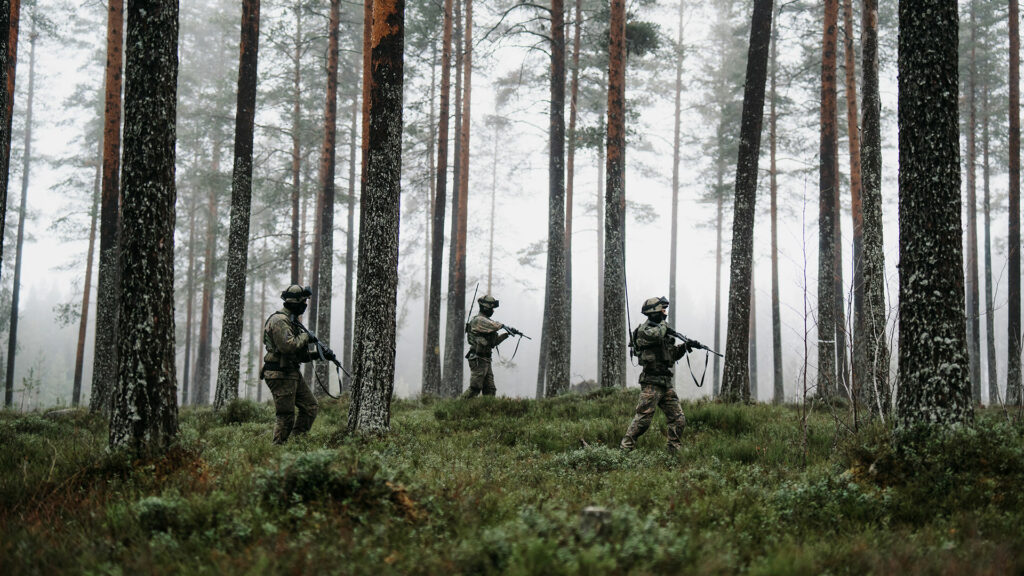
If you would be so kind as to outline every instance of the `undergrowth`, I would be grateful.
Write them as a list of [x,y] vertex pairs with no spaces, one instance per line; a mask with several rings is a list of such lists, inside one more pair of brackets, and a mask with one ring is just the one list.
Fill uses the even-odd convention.
[[825,410],[811,414],[805,451],[797,408],[684,402],[688,422],[679,454],[665,451],[665,423],[661,415],[631,454],[616,449],[637,399],[636,390],[600,390],[539,401],[499,398],[394,402],[391,435],[384,439],[359,439],[344,434],[347,403],[325,400],[312,431],[281,448],[271,445],[272,407],[238,400],[216,415],[208,409],[182,409],[180,443],[162,458],[136,462],[106,451],[106,422],[82,410],[55,415],[0,413],[0,572],[7,574],[123,574],[146,573],[226,574],[303,573],[348,574],[571,574],[726,573],[776,574],[1020,573],[1024,565],[1024,429],[993,412],[981,412],[974,427],[898,445],[884,426],[872,424],[854,434],[843,431]]

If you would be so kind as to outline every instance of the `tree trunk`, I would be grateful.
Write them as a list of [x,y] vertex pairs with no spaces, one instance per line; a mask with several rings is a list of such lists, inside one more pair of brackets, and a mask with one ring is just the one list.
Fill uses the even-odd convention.
[[464,116],[463,96],[464,53],[461,12],[461,0],[456,0],[455,13],[456,77],[455,89],[456,93],[452,207],[452,217],[450,235],[449,278],[447,300],[447,314],[444,357],[444,367],[441,392],[443,396],[454,397],[461,393],[463,380],[464,321],[466,292],[465,264],[466,252],[465,236],[462,232],[465,228],[463,198],[461,187],[463,172],[468,169],[464,162],[468,155],[463,149],[466,143],[463,139],[463,123],[470,120]]
[[175,209],[175,183],[174,178],[178,19],[177,0],[129,0],[128,11],[123,187],[123,221],[134,223],[121,229],[120,279],[122,291],[118,340],[118,376],[110,422],[109,444],[111,449],[127,449],[139,457],[163,453],[174,441],[178,430],[176,397],[173,298],[173,256]]
[[[319,215],[319,274],[313,278],[314,293],[318,295],[315,302],[316,326],[318,337],[325,346],[330,346],[331,336],[331,304],[333,288],[333,246],[336,156],[338,61],[340,17],[340,0],[331,0],[329,40],[327,67],[328,74],[324,120],[324,136],[320,160],[319,179],[322,210]],[[321,362],[316,365],[316,378],[326,387],[330,388],[330,374],[328,362]],[[320,387],[315,387],[314,394],[321,395]]]
[[[260,298],[260,315],[261,327],[267,318],[266,309],[267,275],[264,274],[261,281]],[[257,388],[256,401],[261,404],[262,398],[263,383],[261,381],[257,383]],[[260,346],[259,363],[262,367],[262,361],[266,351],[261,337]],[[264,253],[266,247],[264,241]]]
[[186,295],[187,301],[186,308],[185,347],[185,354],[182,379],[183,379],[180,405],[189,405],[189,389],[191,370],[193,327],[193,311],[195,296],[195,246],[196,236],[195,232],[196,216],[197,207],[189,206],[189,232],[188,265],[186,283]]
[[625,74],[626,60],[625,23],[626,19],[625,0],[611,0],[608,93],[608,112],[605,232],[605,264],[603,306],[604,314],[601,362],[601,386],[626,386],[625,352],[627,330],[625,314],[625,238],[625,149],[626,145],[625,104]]
[[[721,314],[722,304],[721,299],[722,283],[723,238],[724,216],[724,183],[726,164],[723,148],[721,144],[724,120],[719,126],[719,142],[716,175],[716,248],[714,331],[714,350],[721,350]],[[716,398],[720,396],[721,359],[716,355],[713,360],[712,398]]]
[[105,75],[104,150],[100,226],[100,249],[97,284],[97,292],[105,296],[103,306],[97,306],[90,411],[109,413],[112,389],[117,378],[118,297],[120,290],[118,276],[118,241],[121,199],[119,177],[121,146],[122,82],[124,11],[124,0],[108,0],[107,47]]
[[7,30],[9,34],[0,34],[0,268],[2,268],[3,242],[5,235],[5,225],[7,208],[12,120],[17,43],[20,0],[0,0],[0,31]]
[[969,381],[964,303],[958,124],[958,14],[955,0],[920,0],[912,4],[902,3],[899,7],[899,195],[900,255],[899,352],[900,386],[897,404],[898,425],[905,430],[919,426],[950,426],[969,423],[973,416]]
[[850,186],[853,246],[852,250],[853,276],[853,295],[852,382],[851,398],[857,399],[859,390],[864,386],[864,377],[871,372],[865,363],[866,358],[865,347],[866,341],[861,338],[863,326],[864,303],[863,264],[863,214],[859,123],[857,106],[856,59],[853,31],[853,13],[852,0],[843,0],[844,58],[849,153],[850,157]]
[[[349,181],[347,204],[345,274],[344,314],[343,319],[343,343],[342,358],[343,366],[351,367],[352,343],[352,319],[354,291],[355,232],[354,226],[355,198],[355,169],[357,142],[357,123],[361,98],[353,96],[351,113],[350,136]],[[344,374],[339,388],[342,393],[351,387],[351,378],[349,374]]]
[[1008,341],[1007,345],[1008,357],[1006,396],[1007,402],[1013,405],[1022,405],[1021,343],[1020,234],[1020,116],[1019,62],[1020,58],[1019,19],[1018,0],[1010,0],[1009,21],[1010,48],[1009,95],[1009,144],[1008,243]]
[[886,330],[888,312],[885,301],[886,284],[884,254],[881,185],[881,111],[878,70],[878,17],[877,0],[863,0],[862,19],[863,111],[861,148],[862,178],[861,204],[863,215],[862,253],[861,257],[864,298],[864,312],[860,319],[863,325],[855,329],[855,334],[866,344],[864,364],[869,371],[859,387],[860,401],[878,411],[881,416],[887,415],[891,408],[891,391],[889,379],[889,354]]
[[772,288],[771,304],[772,312],[773,359],[773,403],[780,404],[784,402],[785,398],[783,371],[779,285],[778,252],[777,200],[778,195],[777,170],[776,158],[777,154],[777,93],[776,89],[778,65],[777,56],[779,9],[776,5],[773,21],[770,56],[771,60],[769,128],[770,156],[769,178],[770,182],[770,197]]
[[573,281],[573,268],[572,247],[576,133],[579,84],[579,70],[582,18],[582,0],[576,0],[575,4],[573,49],[572,58],[572,81],[570,91],[570,118],[567,136],[568,146],[566,164],[565,223],[565,245],[564,249],[565,269],[564,309],[562,313],[564,325],[563,336],[563,345],[565,349],[565,370],[566,386],[571,384]]
[[988,92],[988,86],[984,85],[981,91],[983,95],[983,122],[982,145],[983,167],[983,207],[984,229],[984,264],[986,309],[986,338],[988,381],[989,405],[993,406],[1000,402],[994,321],[995,309],[994,305],[992,263],[990,179],[991,172],[990,159],[990,134],[989,119],[991,115],[989,107]]
[[423,316],[423,331],[422,362],[425,366],[428,357],[429,291],[431,272],[432,244],[433,203],[436,192],[436,168],[435,164],[436,128],[436,115],[437,67],[438,63],[437,44],[432,38],[431,45],[429,105],[427,147],[426,153],[428,186],[423,199],[424,212],[424,231],[423,246],[424,252]]
[[669,294],[668,298],[670,302],[668,323],[676,328],[676,309],[679,304],[676,298],[678,242],[678,212],[680,180],[681,134],[682,80],[683,63],[685,54],[683,44],[684,0],[680,0],[678,8],[678,21],[677,40],[675,46],[674,122],[672,166],[672,190],[671,213],[669,280]]
[[398,255],[403,112],[404,0],[374,0],[373,7],[373,26],[370,95],[370,122],[366,188],[361,198],[360,241],[354,380],[348,418],[348,432],[364,435],[385,435],[390,429],[390,406],[394,385]]
[[214,407],[219,410],[238,396],[241,343],[245,313],[245,287],[247,276],[252,189],[253,151],[260,17],[260,0],[243,0],[242,12],[232,188],[228,253],[223,320],[219,353],[217,383]]
[[492,294],[493,280],[494,248],[494,236],[496,220],[496,198],[498,187],[498,181],[497,179],[499,159],[499,144],[501,133],[502,123],[500,113],[499,105],[496,98],[495,104],[494,121],[494,133],[492,136],[492,174],[489,227],[488,258],[487,289],[488,294]]
[[[210,384],[212,356],[214,282],[216,271],[216,251],[218,220],[218,199],[219,185],[215,182],[207,182],[209,189],[207,216],[207,223],[200,325],[195,373],[193,377],[193,405],[207,405],[210,400]],[[219,136],[215,136],[212,145],[212,161],[211,165],[212,177],[217,180],[220,172],[220,147]]]
[[747,64],[736,179],[730,274],[730,285],[725,367],[722,388],[722,398],[729,402],[749,402],[752,383],[749,371],[751,319],[753,260],[753,239],[761,130],[763,118],[767,67],[771,34],[772,0],[755,0],[751,21],[751,31]]
[[102,177],[102,139],[99,141],[99,153],[94,182],[93,202],[90,211],[90,226],[89,239],[86,257],[86,267],[83,285],[83,293],[79,327],[72,395],[72,406],[76,407],[80,405],[85,349],[90,302],[93,265],[97,224],[99,213],[99,205]]
[[757,336],[756,313],[756,291],[753,273],[751,277],[750,302],[749,350],[750,374],[750,397],[752,402],[758,402],[757,354]]
[[6,406],[10,407],[13,400],[14,376],[16,357],[20,291],[28,191],[32,156],[32,133],[35,73],[35,49],[38,36],[36,30],[36,16],[31,16],[32,26],[29,37],[29,71],[22,160],[21,195],[17,227],[15,264],[12,291],[11,311],[6,371]]
[[[598,302],[602,304],[598,306],[597,317],[597,358],[602,358],[603,352],[604,324],[604,306],[605,250],[604,244],[605,232],[605,170],[606,158],[604,140],[599,138],[597,145],[597,181],[595,202],[596,206],[596,237]],[[605,115],[601,114],[598,130],[598,134],[605,134]],[[603,368],[599,363],[596,375],[596,379],[599,386],[605,386],[601,380]],[[614,386],[619,383],[613,383],[609,386]]]
[[819,267],[818,290],[818,394],[823,397],[832,397],[837,391],[836,335],[838,331],[835,292],[835,221],[838,180],[836,68],[836,57],[838,0],[825,0],[820,118],[819,187]]
[[971,49],[968,70],[967,95],[968,119],[965,132],[967,153],[966,172],[967,209],[966,244],[966,304],[969,363],[972,397],[973,402],[977,405],[981,405],[980,336],[979,283],[978,266],[976,168],[977,161],[976,144],[977,119],[976,102],[976,49],[975,40],[977,24],[975,17],[975,2],[971,1],[969,9],[971,21],[970,25]]
[[258,354],[256,349],[257,331],[261,324],[260,320],[255,313],[255,272],[252,266],[250,272],[252,277],[248,279],[247,283],[249,292],[247,309],[249,310],[249,334],[246,358],[246,378],[244,399],[248,400],[251,398],[250,389],[256,379],[254,377],[254,370],[258,371],[255,365]]
[[300,230],[300,200],[301,188],[300,184],[301,162],[301,98],[302,94],[301,85],[301,62],[303,31],[302,24],[302,3],[295,3],[295,33],[293,59],[293,102],[291,135],[292,143],[291,171],[292,179],[291,202],[291,251],[290,255],[291,275],[291,284],[300,284],[302,279],[301,274],[302,269],[299,234]]
[[453,17],[453,0],[444,0],[444,25],[442,41],[441,74],[439,113],[438,123],[437,166],[436,186],[433,201],[433,212],[431,254],[431,275],[430,279],[427,332],[421,387],[421,394],[441,395],[440,320],[440,300],[445,216],[447,189],[448,136],[450,97]]
[[565,159],[565,29],[563,0],[551,0],[551,60],[549,132],[549,200],[548,223],[547,291],[550,308],[550,335],[547,346],[546,395],[550,397],[568,391],[570,370],[570,355],[566,343],[569,330],[566,306],[566,230]]

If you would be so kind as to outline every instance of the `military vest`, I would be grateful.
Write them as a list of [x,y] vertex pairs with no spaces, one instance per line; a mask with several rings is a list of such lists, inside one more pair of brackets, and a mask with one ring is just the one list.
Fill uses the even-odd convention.
[[671,379],[676,358],[675,350],[676,346],[672,337],[668,335],[668,326],[665,322],[655,323],[649,321],[637,327],[634,331],[633,337],[636,354],[643,369],[640,382],[644,382],[649,377],[667,377]]

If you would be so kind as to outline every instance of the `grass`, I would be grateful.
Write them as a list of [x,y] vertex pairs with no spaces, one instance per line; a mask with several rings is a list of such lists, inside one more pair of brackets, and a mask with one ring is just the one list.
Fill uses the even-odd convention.
[[[271,445],[273,414],[270,406],[239,402],[217,415],[206,409],[182,410],[180,445],[163,458],[135,463],[106,452],[106,422],[82,412],[52,420],[42,414],[0,413],[0,568],[4,574],[261,574],[265,573],[412,574],[634,574],[667,573],[835,574],[892,573],[957,574],[1021,573],[1024,564],[1024,426],[1008,424],[1001,414],[981,412],[976,427],[906,447],[892,446],[889,433],[879,426],[841,437],[827,412],[812,413],[805,455],[798,411],[791,407],[683,403],[688,422],[679,456],[665,451],[664,420],[660,415],[632,454],[616,450],[636,400],[636,390],[611,390],[538,401],[506,399],[395,401],[390,437],[366,441],[343,434],[347,404],[327,400],[311,433],[282,448]],[[581,511],[592,504],[608,510],[600,523],[581,522]]]

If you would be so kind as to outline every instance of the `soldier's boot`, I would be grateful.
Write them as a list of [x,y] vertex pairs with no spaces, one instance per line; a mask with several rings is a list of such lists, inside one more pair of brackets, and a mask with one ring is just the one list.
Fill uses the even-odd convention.
[[480,394],[481,390],[478,388],[470,387],[466,389],[460,397],[462,399],[469,399],[474,398]]

